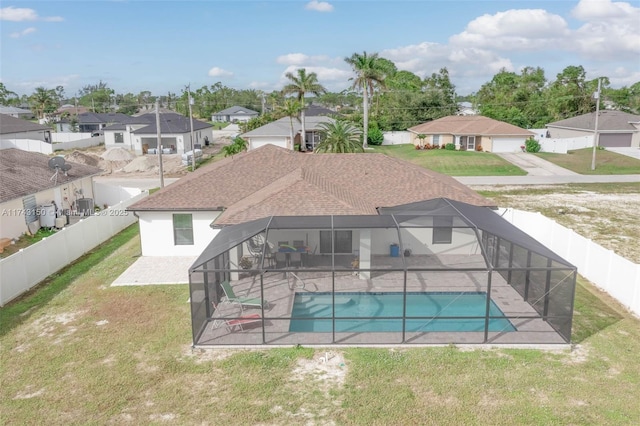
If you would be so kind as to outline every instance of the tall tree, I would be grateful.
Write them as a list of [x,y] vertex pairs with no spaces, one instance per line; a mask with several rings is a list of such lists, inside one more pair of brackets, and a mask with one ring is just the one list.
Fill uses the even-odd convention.
[[0,84],[0,104],[5,105],[9,105],[11,99],[14,99],[18,97],[16,93],[9,90],[6,87],[1,81]]
[[47,114],[53,113],[58,107],[57,97],[54,89],[47,89],[43,87],[37,87],[34,92],[29,98],[29,102],[32,110],[39,119],[45,118]]
[[321,141],[316,148],[315,152],[320,153],[348,153],[363,152],[363,148],[360,144],[360,130],[351,122],[341,120],[337,120],[333,122],[324,122],[319,124],[321,137]]
[[301,130],[301,149],[306,152],[306,138],[305,115],[305,94],[310,93],[318,96],[327,91],[318,81],[316,72],[307,73],[305,68],[297,69],[297,75],[289,72],[284,76],[291,82],[283,87],[283,94],[296,94],[301,108],[300,112]]
[[284,100],[284,104],[275,111],[280,115],[284,116],[289,117],[290,125],[290,146],[288,146],[289,150],[294,148],[295,135],[294,134],[293,122],[294,118],[297,119],[301,109],[301,105],[300,102],[294,99],[289,98]]
[[373,94],[376,86],[384,87],[384,83],[386,67],[380,60],[377,53],[368,55],[366,51],[363,54],[355,53],[350,57],[344,59],[352,68],[356,75],[353,81],[352,88],[363,91],[363,149],[367,148],[367,143],[369,104],[369,96]]

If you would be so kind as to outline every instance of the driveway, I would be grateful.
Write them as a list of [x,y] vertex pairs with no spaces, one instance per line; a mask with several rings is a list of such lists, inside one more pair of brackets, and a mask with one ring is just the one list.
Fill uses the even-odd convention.
[[[632,175],[582,175],[561,167],[528,153],[499,153],[501,157],[528,172],[527,176],[479,176],[475,177],[469,176],[454,178],[465,185],[535,185],[581,183],[601,183],[624,182],[640,182],[640,174]],[[616,148],[625,150],[630,153],[635,148]],[[606,148],[613,151],[614,148]],[[635,150],[640,153],[640,149]]]
[[542,159],[530,153],[519,152],[517,153],[498,153],[497,155],[528,172],[528,176],[566,176],[579,175],[579,174],[564,168],[558,166],[552,163]]
[[636,147],[607,147],[606,149],[609,151],[624,155],[640,160],[640,148]]

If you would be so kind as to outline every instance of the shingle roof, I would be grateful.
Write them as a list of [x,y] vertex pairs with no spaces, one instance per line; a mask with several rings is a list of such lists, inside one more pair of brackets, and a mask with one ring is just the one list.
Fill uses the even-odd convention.
[[[176,113],[160,113],[160,130],[162,134],[180,134],[190,132],[191,128],[191,123],[189,118]],[[149,123],[149,125],[131,132],[137,134],[157,134],[155,113],[148,113],[135,118],[139,119],[135,123],[143,124],[144,123]],[[193,119],[193,130],[196,131],[211,127],[213,126],[208,123]]]
[[0,203],[38,192],[89,176],[100,174],[102,170],[92,166],[68,162],[72,167],[66,174],[59,172],[55,181],[51,179],[55,172],[49,168],[48,163],[51,157],[38,153],[24,151],[16,149],[5,149],[0,152],[0,187]]
[[0,105],[0,113],[5,114],[33,114],[31,110],[10,106]]
[[293,215],[352,214],[377,214],[376,207],[396,205],[434,198],[444,197],[480,206],[495,206],[491,202],[451,177],[434,172],[404,161],[381,154],[316,154],[295,152],[271,145],[266,146],[228,158],[204,167],[130,207],[133,211],[167,211],[224,210],[215,223],[219,225],[233,224],[271,215],[289,216]]
[[26,132],[36,131],[51,130],[50,127],[31,122],[24,119],[18,118],[8,115],[4,114],[0,114],[0,134],[8,134]]
[[224,115],[239,114],[256,115],[260,114],[258,112],[241,106],[233,106],[220,111],[213,114],[214,115]]
[[92,124],[115,123],[127,123],[131,121],[132,117],[125,114],[119,113],[102,113],[86,112],[78,115],[77,118],[79,124]]
[[449,116],[417,125],[408,129],[409,131],[420,134],[442,134],[465,135],[502,136],[530,136],[534,134],[527,130],[511,124],[486,117],[477,115],[461,116]]
[[[598,131],[615,131],[634,132],[639,130],[632,123],[640,123],[640,115],[635,115],[620,111],[612,111],[606,110],[600,112],[598,119]],[[593,112],[547,124],[547,127],[552,127],[583,130],[595,130],[595,112]]]
[[[291,130],[291,121],[289,117],[284,117],[275,121],[243,134],[240,136],[249,138],[253,137],[276,136],[281,136],[286,137],[290,136]],[[313,116],[305,118],[305,131],[318,130],[320,123],[333,121],[333,118],[325,116]],[[293,133],[296,134],[301,130],[301,124],[295,117],[293,120]]]

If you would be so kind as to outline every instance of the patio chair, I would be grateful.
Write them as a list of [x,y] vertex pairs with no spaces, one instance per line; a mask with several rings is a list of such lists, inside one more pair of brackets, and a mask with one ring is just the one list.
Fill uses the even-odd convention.
[[302,262],[301,253],[299,252],[293,252],[289,254],[289,266],[294,267],[300,267],[302,266]]
[[238,318],[226,320],[224,320],[225,323],[229,332],[235,331],[234,328],[238,328],[240,331],[244,331],[245,327],[250,324],[254,324],[263,320],[260,314],[255,313],[253,314],[244,315]]
[[278,269],[286,268],[288,266],[287,257],[287,253],[281,252],[277,252],[273,255],[275,255],[275,268]]
[[256,307],[258,308],[266,306],[269,303],[265,300],[264,302],[261,298],[252,298],[244,296],[237,296],[234,291],[232,287],[228,281],[220,283],[225,294],[225,301],[229,303],[236,303],[240,305],[242,310],[245,307]]

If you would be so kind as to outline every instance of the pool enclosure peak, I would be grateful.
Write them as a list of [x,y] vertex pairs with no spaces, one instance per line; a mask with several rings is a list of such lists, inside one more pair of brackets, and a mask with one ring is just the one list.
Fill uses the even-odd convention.
[[[239,224],[223,227],[192,265],[190,270],[195,270],[209,260],[234,247],[248,241],[265,240],[264,236],[272,231],[315,230],[394,229],[398,232],[398,237],[389,241],[389,245],[397,244],[399,257],[405,254],[413,253],[413,245],[402,240],[399,230],[415,228],[437,229],[446,240],[448,233],[454,231],[472,233],[481,245],[482,232],[489,233],[568,267],[573,267],[570,263],[501,217],[492,209],[473,205],[445,198],[439,198],[391,207],[378,207],[379,215],[326,215],[304,216],[271,216]],[[258,244],[259,254],[263,260],[282,248],[276,246],[278,241],[270,239],[270,244]],[[308,236],[304,241],[306,251],[318,252],[318,247],[308,247]],[[492,266],[490,258],[485,258],[487,268]],[[260,270],[265,266],[263,261],[255,267]],[[251,255],[257,258],[258,254],[252,251]],[[297,250],[293,245],[288,245]]]
[[376,209],[379,215],[271,216],[221,228],[215,237],[189,269],[193,340],[195,346],[247,344],[345,344],[516,343],[565,344],[570,341],[576,270],[574,266],[503,218],[494,210],[444,198]]

